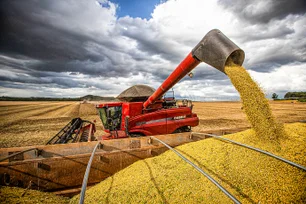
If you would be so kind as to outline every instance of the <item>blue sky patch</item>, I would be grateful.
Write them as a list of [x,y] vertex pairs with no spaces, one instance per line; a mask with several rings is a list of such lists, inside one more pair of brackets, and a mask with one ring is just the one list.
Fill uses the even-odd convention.
[[151,18],[151,14],[153,11],[156,5],[160,4],[161,0],[110,0],[113,2],[119,5],[119,9],[118,7],[117,12],[118,17],[123,17],[129,15],[127,16],[133,17],[137,17],[149,19]]

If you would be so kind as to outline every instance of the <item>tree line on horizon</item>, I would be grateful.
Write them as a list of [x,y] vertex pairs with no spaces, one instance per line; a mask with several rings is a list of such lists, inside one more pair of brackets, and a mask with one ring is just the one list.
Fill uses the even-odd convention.
[[288,92],[284,95],[284,99],[279,99],[277,94],[275,93],[272,94],[272,99],[277,100],[297,100],[301,102],[306,102],[306,92]]
[[61,98],[43,97],[16,97],[4,96],[0,97],[0,101],[101,101],[105,100],[109,101],[111,100],[115,100],[115,97],[104,97],[92,95],[85,95],[87,96],[73,98],[67,97],[69,98]]

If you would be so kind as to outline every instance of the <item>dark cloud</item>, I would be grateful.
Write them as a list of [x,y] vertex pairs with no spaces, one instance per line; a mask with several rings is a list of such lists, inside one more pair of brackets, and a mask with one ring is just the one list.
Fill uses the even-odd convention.
[[220,3],[226,8],[231,10],[243,20],[246,20],[252,23],[267,23],[272,20],[285,18],[287,16],[291,14],[306,14],[306,0],[258,0],[254,1],[250,0],[219,0]]
[[254,29],[250,31],[241,31],[241,32],[239,36],[239,41],[243,43],[240,44],[243,44],[251,41],[251,42],[255,41],[271,39],[276,39],[274,38],[280,39],[284,39],[288,36],[295,33],[296,32],[293,28],[289,28],[288,25],[280,25],[271,29],[272,26],[276,24],[274,22],[269,24],[271,24],[272,25],[266,24],[264,25],[266,26],[254,26]]
[[[111,66],[116,64],[118,60],[111,58],[103,53],[95,53],[90,50],[90,45],[95,44],[100,48],[103,47],[107,50],[116,50],[121,49],[108,37],[103,38],[101,32],[96,38],[81,30],[72,30],[64,27],[65,23],[61,27],[59,22],[52,21],[52,16],[58,16],[62,9],[59,2],[43,1],[15,1],[5,0],[1,2],[0,8],[3,26],[2,27],[4,32],[1,32],[0,45],[0,53],[11,56],[25,56],[32,59],[43,61],[41,64],[36,64],[30,68],[56,72],[69,71],[83,71],[78,65],[83,64],[89,65],[109,60],[107,69],[110,70]],[[90,70],[85,68],[86,73],[93,74],[100,74]],[[71,68],[72,64],[77,68]],[[66,7],[67,13],[70,9]],[[71,4],[76,3],[71,1]]]
[[[242,27],[233,35],[245,51],[246,55],[245,63],[244,64],[246,68],[259,72],[272,72],[281,66],[291,64],[297,62],[305,62],[306,48],[306,34],[304,24],[306,23],[305,19],[306,15],[305,1],[266,1],[261,0],[257,1],[240,1],[234,3],[230,1],[218,1],[239,18]],[[293,9],[286,10],[280,9],[279,6]],[[279,9],[280,13],[274,12]]]
[[51,76],[41,72],[38,73],[32,72],[28,74],[14,73],[9,73],[8,71],[9,75],[4,75],[0,76],[0,85],[4,87],[11,87],[10,84],[15,84],[14,87],[24,88],[28,85],[31,84],[35,84],[38,86],[42,86],[40,85],[51,87],[68,88],[75,87],[75,88],[79,87],[83,87],[80,83],[71,79],[67,77],[61,76]]
[[37,59],[48,60],[54,59],[59,60],[80,59],[84,59],[89,56],[84,55],[85,51],[80,45],[85,41],[80,35],[73,34],[50,25],[50,22],[43,20],[42,16],[38,16],[34,14],[42,15],[41,12],[46,9],[47,5],[46,1],[9,1],[1,1],[1,12],[4,17],[4,31],[1,36],[1,47],[0,52],[12,53],[26,56]]
[[[7,59],[2,58],[0,64],[22,70],[29,70],[45,72],[78,72],[86,75],[110,77],[126,77],[131,74],[137,74],[141,71],[146,72],[152,71],[134,63],[145,61],[151,63],[150,55],[142,50],[136,53],[128,47],[115,30],[112,34],[107,34],[105,30],[90,30],[87,24],[95,20],[98,16],[89,14],[81,19],[79,17],[83,15],[82,4],[94,3],[94,1],[81,1],[77,3],[73,1],[65,1],[75,5],[77,9],[71,11],[70,5],[55,1],[39,1],[29,0],[25,1],[5,0],[1,2],[0,8],[3,21],[3,28],[4,32],[1,32],[0,45],[0,54],[10,57]],[[154,47],[154,42],[150,43],[148,38],[147,48],[144,49],[151,54],[164,54]],[[25,58],[35,61],[35,63],[20,63],[19,60]],[[139,39],[139,47],[143,47],[146,43],[144,39]],[[62,19],[63,22],[59,21],[59,16],[69,18],[71,22],[66,23],[67,19]],[[83,21],[83,24],[74,22],[74,18]],[[79,30],[73,27],[81,26]],[[138,40],[136,36],[132,39]],[[138,35],[141,36],[138,31]]]

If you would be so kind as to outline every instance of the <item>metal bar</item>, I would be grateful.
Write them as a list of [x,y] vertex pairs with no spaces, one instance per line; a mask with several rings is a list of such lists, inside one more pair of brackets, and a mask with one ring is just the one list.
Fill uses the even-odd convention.
[[171,88],[178,82],[193,69],[200,63],[200,61],[193,57],[191,52],[186,57],[177,67],[168,77],[152,95],[144,102],[143,107],[145,110]]
[[91,142],[92,130],[93,127],[92,126],[94,125],[90,124],[89,132],[88,137],[88,142]]
[[91,156],[88,162],[87,166],[83,180],[82,187],[80,195],[80,199],[79,204],[83,204],[84,203],[85,195],[87,184],[88,179],[90,171],[91,166],[96,150],[98,147],[100,143],[99,141],[94,148],[92,152]]
[[67,143],[68,139],[69,139],[71,138],[72,140],[71,135],[75,129],[75,127],[78,123],[80,118],[77,118],[75,121],[68,130],[68,134],[67,132],[64,136],[66,137],[61,137],[60,140],[60,144],[62,144]]
[[240,143],[223,137],[216,135],[204,133],[193,133],[191,134],[196,134],[201,135],[201,134],[215,138],[222,140],[227,141],[234,144],[250,149],[267,155],[274,158],[284,162],[293,166],[301,169],[305,171],[306,171],[306,167],[305,167],[294,162],[288,160],[279,156],[275,155],[271,153],[257,148]]
[[80,125],[74,138],[73,137],[73,142],[76,142],[77,139],[81,129],[82,129],[83,125],[83,120]]
[[10,158],[18,155],[29,151],[36,150],[38,149],[36,148],[29,148],[31,149],[24,150],[10,155],[4,158],[0,159],[0,163],[1,162]]
[[185,157],[176,150],[161,140],[155,137],[151,137],[149,138],[154,139],[161,143],[169,149],[171,150],[176,154],[182,159],[186,162],[192,166],[202,174],[205,176],[214,184],[226,195],[235,203],[238,204],[240,204],[240,201],[238,200],[224,188],[215,180],[210,176],[206,173],[200,168]]

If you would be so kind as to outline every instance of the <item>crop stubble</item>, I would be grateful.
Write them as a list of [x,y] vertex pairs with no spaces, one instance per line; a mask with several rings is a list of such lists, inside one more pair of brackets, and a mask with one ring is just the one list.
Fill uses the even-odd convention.
[[[62,128],[73,118],[77,117],[81,117],[86,120],[97,120],[98,118],[93,104],[81,104],[77,102],[43,102],[39,103],[35,102],[21,103],[20,102],[15,105],[5,102],[2,107],[0,105],[0,120],[1,118],[0,127],[1,125],[0,134],[1,134],[0,141],[0,147],[27,146],[44,144]],[[6,115],[6,111],[11,111]]]
[[[96,112],[94,104],[81,104],[74,102],[0,102],[0,148],[4,147],[23,146],[45,144],[45,142],[55,134],[74,117],[80,117],[87,120],[92,121],[96,120],[96,125],[97,131],[94,135],[100,135],[104,134],[101,122]],[[241,109],[242,105],[241,102],[194,102],[194,107],[193,111],[197,114],[200,120],[200,125],[192,129],[193,131],[200,132],[210,130],[221,130],[241,128],[246,128],[250,127],[250,123],[248,122],[244,113]],[[306,103],[296,103],[292,101],[288,102],[270,102],[273,112],[278,120],[282,122],[295,122],[301,120],[305,120],[306,110]],[[65,106],[59,109],[54,110],[61,106]],[[50,109],[54,109],[50,113]],[[47,109],[49,112],[45,113]]]

